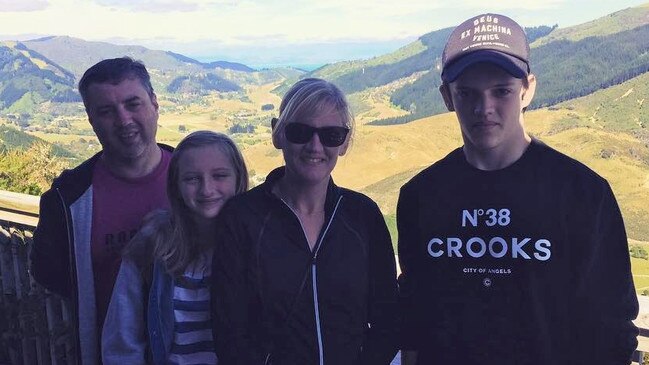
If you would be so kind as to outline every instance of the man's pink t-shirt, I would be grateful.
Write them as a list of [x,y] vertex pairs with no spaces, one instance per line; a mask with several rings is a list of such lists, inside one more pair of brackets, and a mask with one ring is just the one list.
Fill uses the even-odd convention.
[[93,189],[93,208],[91,242],[91,250],[94,279],[98,329],[102,328],[114,285],[121,263],[121,250],[137,232],[141,225],[143,217],[150,212],[157,209],[169,209],[169,204],[166,193],[167,174],[171,153],[162,148],[162,158],[155,170],[146,176],[134,179],[126,179],[113,174],[100,159],[94,169],[92,181]]

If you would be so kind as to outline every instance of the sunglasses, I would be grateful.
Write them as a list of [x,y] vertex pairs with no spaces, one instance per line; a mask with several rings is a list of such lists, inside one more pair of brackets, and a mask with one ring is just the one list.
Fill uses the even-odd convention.
[[343,144],[349,131],[349,128],[338,126],[330,126],[317,128],[298,122],[294,122],[290,123],[287,123],[284,129],[285,136],[288,141],[294,144],[304,144],[310,141],[316,132],[322,145],[328,147],[337,147]]

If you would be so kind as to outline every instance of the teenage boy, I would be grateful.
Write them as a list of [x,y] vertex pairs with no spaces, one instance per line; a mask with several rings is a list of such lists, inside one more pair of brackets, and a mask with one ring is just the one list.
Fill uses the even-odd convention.
[[34,233],[34,244],[31,256],[31,272],[35,280],[48,289],[71,300],[75,315],[73,326],[77,335],[80,363],[87,364],[99,363],[99,336],[121,260],[120,250],[139,228],[143,216],[153,210],[168,207],[166,192],[167,171],[171,154],[171,147],[156,144],[158,104],[147,70],[142,63],[125,57],[104,60],[87,69],[79,83],[79,88],[90,123],[102,146],[103,150],[74,169],[63,172],[41,198],[39,223]]
[[529,137],[522,116],[533,98],[537,82],[529,67],[529,45],[523,29],[509,17],[495,14],[485,14],[468,19],[452,32],[442,55],[442,83],[440,91],[449,111],[455,111],[465,145],[421,172],[401,188],[397,212],[404,326],[403,339],[403,364],[482,364],[628,364],[636,345],[637,328],[631,323],[638,311],[623,220],[608,182],[582,164]]

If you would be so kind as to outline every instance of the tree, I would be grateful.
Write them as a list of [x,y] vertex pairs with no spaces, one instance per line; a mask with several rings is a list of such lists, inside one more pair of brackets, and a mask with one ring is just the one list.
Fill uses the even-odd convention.
[[43,143],[35,143],[25,150],[15,149],[0,154],[0,189],[16,192],[35,195],[39,195],[49,188],[53,179],[59,175],[63,169],[68,168],[68,163],[63,159],[54,155],[53,151],[51,146]]

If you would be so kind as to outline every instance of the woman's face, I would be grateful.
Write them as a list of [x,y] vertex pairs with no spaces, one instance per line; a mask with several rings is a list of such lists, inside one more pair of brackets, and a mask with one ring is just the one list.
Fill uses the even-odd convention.
[[[349,134],[340,135],[340,127],[345,127],[341,114],[334,107],[325,108],[311,119],[290,121],[280,128],[284,128],[276,136],[276,146],[282,150],[286,167],[286,174],[290,174],[292,178],[307,185],[312,185],[327,182],[336,164],[338,156],[344,155],[348,146]],[[302,136],[311,134],[305,143],[291,142],[287,135],[286,130],[292,123],[300,123],[308,127],[300,126]],[[328,135],[323,138],[335,140],[338,136],[343,142],[338,146],[325,147],[319,134]],[[318,128],[320,133],[314,133],[311,128]],[[331,129],[319,129],[327,127],[339,127]],[[333,144],[325,140],[325,144]]]
[[178,160],[179,171],[178,178],[178,184],[181,196],[188,209],[197,223],[209,221],[217,215],[227,200],[236,193],[236,173],[227,155],[220,150],[215,144],[187,149]]

